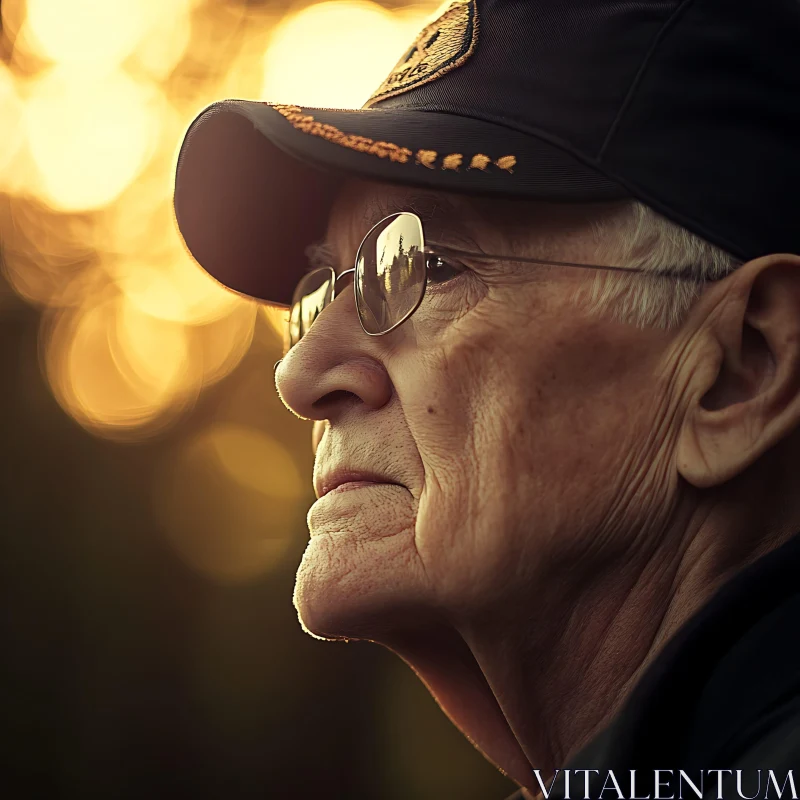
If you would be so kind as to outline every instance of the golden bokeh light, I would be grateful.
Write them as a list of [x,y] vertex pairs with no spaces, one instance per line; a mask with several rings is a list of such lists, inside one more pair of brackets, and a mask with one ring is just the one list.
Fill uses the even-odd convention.
[[180,391],[183,386],[199,383],[201,366],[190,360],[190,341],[188,332],[183,325],[161,319],[143,312],[124,295],[120,298],[116,314],[116,330],[109,340],[113,359],[120,373],[147,386],[155,389],[152,395],[155,405],[164,397]]
[[170,0],[166,2],[159,0],[138,1],[149,11],[143,33],[131,56],[133,63],[150,77],[158,81],[166,79],[185,53],[191,41],[191,21],[190,14],[194,6],[198,5],[198,0]]
[[58,213],[33,198],[6,198],[0,204],[0,238],[3,250],[2,267],[6,277],[17,292],[32,304],[52,307],[88,304],[108,282],[92,265],[97,257],[93,245],[93,222],[87,215],[66,215]]
[[215,457],[225,473],[239,485],[268,497],[297,499],[305,493],[300,475],[289,453],[275,440],[266,435],[240,425],[225,424],[218,425],[208,439]]
[[163,319],[195,325],[211,322],[231,313],[245,301],[234,293],[221,287],[183,253],[177,253],[171,261],[163,262],[156,260],[152,262],[134,261],[118,265],[113,269],[120,287],[134,304],[144,312]]
[[0,190],[7,188],[7,177],[9,169],[14,164],[18,157],[25,140],[24,104],[21,98],[12,73],[4,64],[0,63],[0,118],[3,122],[0,128]]
[[153,0],[69,0],[28,0],[23,35],[26,46],[43,58],[65,65],[89,65],[96,69],[120,64],[134,49],[148,27],[148,11],[155,11]]
[[[410,4],[390,11],[369,0],[310,3],[282,17],[267,6],[202,0],[8,0],[2,4],[5,62],[0,61],[0,107],[5,123],[0,136],[0,234],[4,248],[2,268],[11,286],[26,300],[51,311],[43,318],[42,341],[47,376],[64,409],[92,431],[115,438],[134,438],[162,430],[203,388],[220,380],[240,363],[252,341],[258,305],[218,285],[190,258],[176,228],[172,206],[174,171],[182,135],[198,111],[217,98],[236,96],[336,107],[360,107],[434,11],[437,3]],[[269,328],[280,334],[285,324],[286,311],[262,309]]]
[[167,248],[173,251],[184,251],[173,219],[172,200],[172,186],[166,178],[165,169],[153,169],[151,165],[133,184],[129,185],[113,204],[103,211],[98,227],[98,246],[106,253],[141,260]]
[[416,5],[402,12],[390,12],[376,3],[359,0],[335,0],[308,6],[282,22],[273,32],[264,61],[264,80],[261,95],[271,102],[279,102],[314,107],[360,108],[396,63],[430,14],[433,5]]
[[26,110],[26,118],[30,148],[40,176],[40,196],[54,208],[65,211],[87,210],[107,206],[135,179],[152,153],[158,132],[160,93],[156,87],[142,85],[120,70],[106,74],[83,73],[79,76],[55,67],[36,79],[31,88]]
[[[413,3],[390,10],[366,0],[290,4],[285,14],[272,4],[218,0],[3,0],[0,39],[0,220],[1,270],[11,290],[42,311],[39,344],[41,369],[62,409],[93,435],[128,443],[160,435],[188,414],[204,390],[236,370],[252,347],[278,352],[288,313],[253,302],[217,284],[189,255],[177,229],[172,202],[177,155],[185,130],[204,106],[228,96],[331,107],[360,107],[396,62],[440,3]],[[199,572],[221,582],[241,582],[259,577],[280,563],[302,518],[309,488],[284,446],[261,430],[263,392],[272,390],[272,352],[253,372],[260,382],[232,405],[224,394],[227,416],[176,448],[175,456],[154,479],[156,512],[176,552]]]
[[212,321],[191,329],[198,359],[202,364],[202,386],[209,386],[220,380],[233,371],[247,352],[252,342],[258,306],[254,303],[240,302],[231,312]]
[[[44,361],[45,371],[58,401],[67,412],[88,430],[123,440],[142,435],[142,429],[161,428],[166,422],[166,411],[176,411],[194,400],[199,387],[188,380],[184,331],[177,325],[168,330],[163,322],[136,313],[125,301],[124,295],[109,298],[86,309],[63,309],[45,314],[46,330]],[[151,356],[147,369],[141,368],[148,358],[148,349]],[[132,339],[137,343],[135,349],[129,346]],[[151,358],[155,348],[158,352],[157,358]]]
[[210,578],[223,583],[239,583],[255,579],[278,566],[289,549],[296,510],[295,500],[302,495],[302,487],[297,468],[287,450],[261,430],[228,423],[216,423],[180,448],[155,485],[155,505],[160,521],[177,553],[196,570]]

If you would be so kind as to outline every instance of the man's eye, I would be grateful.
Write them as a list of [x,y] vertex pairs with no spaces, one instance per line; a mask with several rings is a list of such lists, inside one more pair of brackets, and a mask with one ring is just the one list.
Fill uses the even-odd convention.
[[456,261],[446,260],[440,256],[432,255],[426,255],[427,277],[427,285],[435,285],[442,284],[459,276],[467,269]]

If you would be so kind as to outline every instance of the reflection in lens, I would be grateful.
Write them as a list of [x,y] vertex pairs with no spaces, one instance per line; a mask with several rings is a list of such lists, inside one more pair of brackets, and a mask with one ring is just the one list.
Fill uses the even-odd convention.
[[289,347],[294,346],[308,330],[316,318],[332,299],[333,284],[331,268],[324,268],[315,271],[305,276],[298,285],[296,290],[289,323]]
[[408,213],[401,213],[388,218],[370,231],[362,244],[358,254],[356,288],[358,310],[363,326],[368,333],[383,333],[400,323],[412,313],[421,299],[425,284],[424,245],[421,223],[415,215]]

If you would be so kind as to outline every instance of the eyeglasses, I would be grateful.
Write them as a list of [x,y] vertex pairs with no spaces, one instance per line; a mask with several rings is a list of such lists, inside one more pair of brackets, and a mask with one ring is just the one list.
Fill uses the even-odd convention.
[[[476,253],[438,246],[434,248],[426,246],[421,219],[412,212],[399,212],[382,219],[367,233],[357,251],[354,267],[337,275],[332,267],[319,268],[304,276],[295,289],[284,344],[284,354],[302,338],[319,315],[335,298],[337,281],[347,274],[354,273],[354,287],[357,313],[364,332],[371,336],[384,335],[394,330],[410,318],[422,303],[432,262],[450,256],[474,259],[507,261],[565,267],[634,273],[647,271],[639,268],[585,264]],[[664,275],[660,276],[699,282],[696,278],[678,274]]]

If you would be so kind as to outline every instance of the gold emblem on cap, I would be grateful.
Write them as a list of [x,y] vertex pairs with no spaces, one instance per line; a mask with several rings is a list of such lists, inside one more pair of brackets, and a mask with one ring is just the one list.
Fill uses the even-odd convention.
[[437,20],[424,28],[415,41],[381,85],[363,107],[367,108],[379,101],[399,94],[437,78],[462,64],[473,52],[476,44],[478,23],[475,0],[455,0]]

